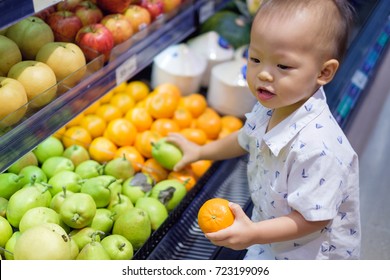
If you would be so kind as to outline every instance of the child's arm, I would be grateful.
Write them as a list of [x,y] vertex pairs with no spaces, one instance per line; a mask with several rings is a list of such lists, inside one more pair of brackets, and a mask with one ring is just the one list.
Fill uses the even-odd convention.
[[235,220],[232,226],[217,232],[206,234],[206,237],[214,244],[218,246],[224,246],[232,249],[239,250],[244,249],[255,244],[265,244],[290,240],[301,237],[322,229],[329,223],[329,220],[323,221],[307,221],[298,211],[293,211],[288,215],[255,223],[250,220],[240,206],[234,203],[230,203],[230,206],[235,216]]
[[193,162],[200,160],[220,160],[237,157],[243,155],[247,152],[239,145],[238,140],[238,130],[221,139],[216,141],[213,141],[205,145],[201,146],[189,141],[182,135],[178,133],[170,133],[167,137],[167,141],[172,143],[176,145],[181,149],[183,153],[183,157],[181,161],[175,166],[174,170],[176,171],[181,169],[187,165]]

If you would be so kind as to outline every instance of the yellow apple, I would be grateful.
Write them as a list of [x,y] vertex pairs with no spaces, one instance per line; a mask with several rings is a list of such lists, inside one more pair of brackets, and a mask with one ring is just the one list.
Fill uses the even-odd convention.
[[6,76],[10,68],[15,64],[21,61],[22,57],[21,53],[17,44],[10,39],[2,35],[0,35],[0,76]]
[[81,80],[85,74],[86,70],[86,60],[84,55],[82,51],[79,46],[73,43],[65,42],[49,42],[42,47],[38,52],[36,56],[36,60],[44,63],[48,65],[54,72],[56,76],[57,82],[61,82],[67,86],[72,87],[78,83]]
[[14,79],[5,77],[0,77],[0,127],[7,127],[12,125],[18,122],[25,114],[27,107],[27,101],[28,101],[26,92],[22,84],[18,81]]
[[26,60],[18,63],[12,66],[8,73],[8,77],[18,80],[25,88],[30,106],[34,108],[41,107],[49,103],[55,98],[57,90],[57,83],[55,74],[53,70],[46,64],[42,62],[31,60]]

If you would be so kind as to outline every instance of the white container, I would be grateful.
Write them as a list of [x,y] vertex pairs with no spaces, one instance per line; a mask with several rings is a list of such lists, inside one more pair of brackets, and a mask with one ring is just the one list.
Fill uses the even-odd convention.
[[187,95],[198,92],[200,88],[202,76],[206,69],[207,64],[206,59],[190,49],[187,44],[182,43],[182,44],[173,45],[165,49],[154,58],[152,68],[151,83],[153,88],[163,83],[172,83],[179,87],[183,95]]
[[222,63],[213,67],[212,71],[210,84],[207,95],[207,103],[222,115],[233,115],[242,119],[245,117],[245,113],[250,112],[257,101],[250,91],[245,78],[246,68],[246,64],[241,60],[235,60],[223,63]]
[[202,78],[201,85],[204,87],[208,87],[210,81],[211,69],[216,65],[233,59],[234,55],[234,50],[232,46],[223,38],[215,31],[210,31],[188,40],[187,44],[192,50],[200,55],[205,58],[207,62],[207,66]]
[[235,50],[234,57],[234,59],[244,61],[242,62],[247,63],[248,57],[248,51],[249,45],[244,45]]

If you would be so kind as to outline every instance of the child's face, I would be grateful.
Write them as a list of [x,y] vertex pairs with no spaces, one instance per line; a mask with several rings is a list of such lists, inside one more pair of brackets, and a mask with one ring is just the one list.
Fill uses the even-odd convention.
[[320,47],[315,46],[321,43],[316,36],[316,30],[318,30],[317,21],[307,12],[298,12],[296,17],[295,15],[287,17],[269,16],[260,14],[255,18],[252,29],[247,70],[247,81],[250,89],[259,102],[266,107],[290,114],[305,102],[320,86],[318,79],[321,73],[325,60],[319,51]]

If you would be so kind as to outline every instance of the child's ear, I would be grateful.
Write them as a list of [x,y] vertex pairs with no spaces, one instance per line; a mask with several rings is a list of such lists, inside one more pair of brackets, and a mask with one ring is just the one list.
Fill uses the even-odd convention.
[[339,66],[339,64],[338,60],[334,59],[330,59],[324,63],[321,71],[317,79],[317,83],[320,85],[324,85],[330,82],[333,78]]

